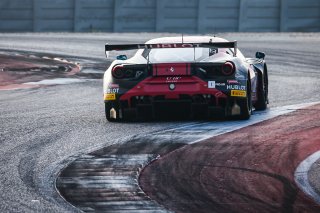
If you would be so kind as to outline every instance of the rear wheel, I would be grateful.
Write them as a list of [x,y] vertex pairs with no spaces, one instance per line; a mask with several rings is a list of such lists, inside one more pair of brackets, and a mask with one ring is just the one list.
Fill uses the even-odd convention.
[[246,94],[247,92],[247,96],[246,98],[239,101],[240,110],[241,114],[237,117],[241,120],[248,120],[250,118],[252,111],[252,105],[251,88],[251,84],[249,79],[247,82],[247,89]]
[[265,110],[267,107],[268,100],[267,99],[267,93],[266,76],[259,73],[258,76],[258,88],[257,93],[258,99],[254,106],[256,110]]

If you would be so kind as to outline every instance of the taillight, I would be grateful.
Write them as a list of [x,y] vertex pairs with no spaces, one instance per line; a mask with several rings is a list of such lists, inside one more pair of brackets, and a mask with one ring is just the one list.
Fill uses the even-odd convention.
[[114,67],[113,66],[112,73],[113,77],[117,78],[118,79],[124,78],[125,74],[125,69],[124,71],[123,66],[119,65],[118,65]]
[[140,78],[144,76],[144,70],[139,67],[127,66],[121,65],[117,65],[113,67],[112,72],[113,77],[119,79],[136,79]]
[[222,74],[227,76],[231,75],[235,72],[235,68],[234,64],[230,62],[227,62],[223,64],[221,68],[221,70]]
[[135,77],[135,71],[131,69],[125,69],[125,78],[131,78]]

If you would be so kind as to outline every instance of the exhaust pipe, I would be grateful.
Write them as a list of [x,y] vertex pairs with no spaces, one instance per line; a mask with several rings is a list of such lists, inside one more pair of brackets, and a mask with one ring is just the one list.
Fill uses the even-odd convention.
[[239,105],[238,105],[236,101],[235,101],[233,106],[232,107],[231,114],[234,115],[240,115],[241,114],[241,110]]
[[110,113],[110,118],[115,119],[117,118],[117,114],[115,109],[113,108],[111,108]]

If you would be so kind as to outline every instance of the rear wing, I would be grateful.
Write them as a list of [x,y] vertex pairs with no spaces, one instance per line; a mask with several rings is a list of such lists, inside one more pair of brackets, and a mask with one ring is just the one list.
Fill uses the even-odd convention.
[[236,56],[237,48],[237,41],[232,41],[234,42],[218,42],[198,43],[172,43],[152,44],[106,44],[105,47],[105,52],[107,57],[108,55],[108,51],[122,51],[126,50],[143,49],[167,48],[197,48],[201,47],[214,48],[234,48],[234,56]]

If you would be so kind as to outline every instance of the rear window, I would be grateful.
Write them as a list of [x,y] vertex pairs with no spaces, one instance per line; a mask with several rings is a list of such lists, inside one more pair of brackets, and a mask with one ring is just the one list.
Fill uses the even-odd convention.
[[165,49],[145,49],[142,54],[147,60],[149,56],[149,60],[151,63],[166,62],[184,62],[197,61],[201,61],[210,57],[214,55],[219,52],[222,52],[230,54],[231,50],[223,48],[171,48],[167,48]]

